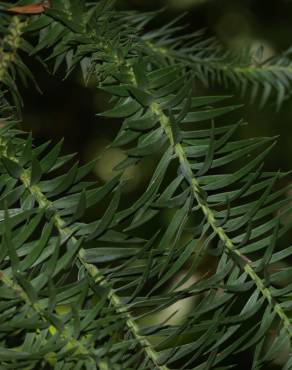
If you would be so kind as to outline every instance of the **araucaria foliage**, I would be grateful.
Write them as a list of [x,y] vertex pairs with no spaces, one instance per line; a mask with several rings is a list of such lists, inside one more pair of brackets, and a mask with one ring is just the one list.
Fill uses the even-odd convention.
[[[264,103],[273,98],[280,105],[291,89],[291,67],[287,55],[256,63],[248,49],[240,56],[229,55],[219,43],[199,33],[185,35],[181,20],[176,20],[157,29],[151,28],[151,21],[157,14],[116,11],[112,0],[102,0],[90,4],[79,0],[56,0],[32,5],[27,1],[16,4],[1,3],[0,79],[1,83],[0,172],[0,369],[112,369],[138,370],[197,369],[239,369],[245,360],[245,369],[267,369],[277,358],[284,370],[292,369],[291,336],[292,285],[283,283],[292,268],[274,269],[274,264],[291,258],[292,249],[283,238],[291,227],[286,221],[290,211],[286,188],[279,188],[277,181],[288,174],[264,172],[264,161],[274,144],[274,138],[235,139],[237,130],[244,129],[244,122],[229,123],[228,113],[237,109],[225,96],[196,96],[193,85],[197,81],[230,83],[241,89],[252,88],[252,98]],[[23,54],[53,65],[53,73],[66,64],[67,75],[81,67],[85,82],[94,78],[98,87],[109,95],[110,109],[101,115],[119,119],[121,128],[111,146],[124,148],[127,158],[117,166],[118,176],[101,186],[85,179],[95,165],[94,161],[85,165],[72,164],[70,170],[60,173],[63,166],[71,161],[71,155],[61,155],[61,143],[35,146],[31,135],[20,130],[21,98],[16,81],[33,79],[33,75],[23,62]],[[138,163],[147,156],[159,158],[149,183],[129,208],[123,208],[123,190],[127,183],[122,175],[128,166]],[[103,216],[89,223],[83,221],[86,210],[102,201],[108,203]],[[192,309],[177,322],[171,320],[177,309],[165,310],[186,299],[192,299]],[[171,218],[165,230],[155,224],[155,220],[166,210],[170,210]],[[202,273],[202,268],[211,254],[213,263]],[[225,123],[216,117],[227,115]],[[151,222],[151,236],[146,230]]]

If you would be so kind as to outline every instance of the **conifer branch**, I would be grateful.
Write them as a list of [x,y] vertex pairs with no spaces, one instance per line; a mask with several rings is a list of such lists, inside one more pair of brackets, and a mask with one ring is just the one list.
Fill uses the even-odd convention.
[[[111,285],[96,266],[86,262],[84,258],[85,250],[81,247],[78,253],[78,259],[79,267],[83,266],[92,280],[94,284],[100,285],[106,289],[108,300],[115,309],[117,313],[120,313],[125,318],[125,322],[128,328],[141,347],[144,351],[146,356],[155,364],[157,370],[168,370],[167,366],[159,365],[157,361],[157,355],[149,341],[143,336],[139,335],[139,328],[131,314],[125,307],[118,296],[111,287]],[[30,170],[24,170],[20,177],[21,181],[43,210],[53,209],[53,204],[45,195],[37,185],[32,185],[30,180],[31,176]],[[73,245],[79,245],[80,241],[74,235],[75,231],[66,225],[66,223],[55,210],[51,217],[54,225],[58,231],[61,238],[70,240]],[[39,305],[30,301],[28,296],[20,286],[15,284],[1,271],[0,279],[10,288],[17,292],[20,297],[27,303],[45,320],[47,320]],[[79,355],[87,355],[90,357],[95,357],[82,343],[71,336],[66,329],[61,332],[61,336],[67,341],[68,348],[76,347],[75,353]],[[7,154],[7,143],[1,139],[1,148],[2,156]],[[52,335],[56,334],[59,330],[51,323],[49,330]],[[18,164],[20,164],[16,157],[10,155],[9,159]]]
[[258,289],[281,320],[282,324],[288,335],[292,338],[292,330],[289,318],[281,307],[272,296],[272,294],[268,287],[266,287],[262,279],[257,274],[253,268],[251,263],[247,261],[247,259],[235,246],[231,238],[227,234],[223,228],[216,225],[214,212],[212,210],[206,202],[202,200],[201,196],[202,190],[197,180],[194,176],[189,162],[182,146],[180,143],[175,143],[173,132],[169,118],[164,113],[157,103],[152,103],[150,110],[159,117],[160,124],[168,138],[169,142],[173,149],[173,151],[179,162],[187,171],[187,175],[186,180],[189,182],[192,193],[204,215],[207,221],[221,241],[232,257],[233,254],[237,255],[241,260],[243,264],[243,268],[246,273],[254,282]]

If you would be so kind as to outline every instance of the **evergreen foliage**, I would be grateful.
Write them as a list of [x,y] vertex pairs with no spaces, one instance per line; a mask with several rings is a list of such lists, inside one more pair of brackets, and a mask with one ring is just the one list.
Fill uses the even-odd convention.
[[[2,3],[0,65],[1,95],[0,164],[0,353],[1,369],[197,369],[237,369],[243,356],[249,356],[248,368],[255,370],[264,369],[281,355],[284,370],[292,369],[291,284],[279,285],[280,280],[291,274],[291,267],[275,270],[273,264],[290,259],[292,248],[284,238],[291,226],[284,221],[291,212],[286,194],[289,187],[279,188],[277,181],[288,174],[264,172],[264,162],[275,142],[275,138],[236,139],[236,131],[245,127],[243,120],[230,124],[228,114],[240,107],[229,103],[227,96],[195,96],[193,87],[196,80],[231,82],[240,88],[253,87],[252,99],[260,93],[262,105],[274,96],[279,107],[291,89],[291,65],[287,54],[255,65],[249,49],[244,56],[231,56],[215,41],[199,33],[185,36],[181,22],[176,20],[158,29],[149,31],[149,24],[156,13],[140,14],[115,10],[112,0],[104,0],[91,4],[75,0],[55,1],[40,14],[10,14],[7,3]],[[94,77],[98,88],[109,94],[110,109],[101,114],[105,117],[117,118],[122,126],[111,146],[123,148],[128,157],[116,167],[120,174],[101,187],[86,178],[95,165],[94,161],[82,166],[72,162],[72,155],[61,155],[62,143],[34,146],[32,136],[20,130],[18,117],[22,104],[15,81],[18,74],[24,81],[34,78],[19,57],[24,52],[53,64],[53,73],[65,62],[68,75],[80,66],[85,82]],[[123,189],[127,184],[122,175],[126,168],[150,156],[159,159],[148,185],[128,209],[122,207]],[[180,323],[173,324],[167,316],[152,324],[147,320],[177,303],[193,297],[193,308]],[[149,235],[146,227],[166,210],[171,210],[172,216],[168,226]],[[106,211],[99,219],[86,223],[83,216],[88,208],[107,201]],[[215,262],[205,274],[196,274],[210,254]],[[12,97],[18,108],[15,112],[9,103]],[[284,346],[288,354],[283,356]]]

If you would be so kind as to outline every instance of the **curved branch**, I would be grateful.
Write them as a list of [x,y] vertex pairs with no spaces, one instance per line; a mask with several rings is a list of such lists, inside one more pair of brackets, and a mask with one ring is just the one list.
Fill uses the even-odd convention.
[[200,196],[201,192],[200,186],[192,171],[191,166],[184,151],[183,146],[179,143],[175,143],[174,136],[169,118],[168,118],[160,107],[158,103],[154,102],[150,108],[154,114],[156,114],[159,118],[160,124],[169,140],[171,146],[176,157],[182,165],[186,168],[191,181],[187,177],[186,179],[190,184],[192,193],[204,215],[215,233],[223,243],[227,250],[237,255],[242,261],[244,265],[243,268],[245,272],[254,282],[261,293],[268,302],[279,317],[285,329],[290,337],[292,338],[292,331],[289,318],[281,307],[280,304],[274,301],[271,291],[266,287],[262,279],[257,274],[247,259],[235,246],[232,241],[223,228],[216,225],[214,211],[208,206],[207,202],[203,202]]
[[[95,284],[105,287],[107,292],[107,297],[109,301],[115,309],[117,313],[121,313],[125,318],[126,324],[133,336],[137,341],[145,352],[146,356],[153,362],[158,370],[169,370],[166,366],[158,364],[157,355],[153,349],[151,343],[143,336],[139,335],[139,328],[131,314],[124,308],[119,296],[115,293],[110,284],[97,267],[86,262],[84,258],[85,251],[82,247],[78,253],[78,262],[79,266],[83,266]],[[52,204],[51,202],[40,189],[37,185],[30,185],[30,170],[24,170],[20,178],[26,188],[34,198],[42,209],[48,209]],[[53,222],[59,233],[62,238],[67,238],[69,235],[69,239],[74,245],[79,244],[79,240],[73,235],[74,233],[70,227],[66,226],[61,216],[55,211],[52,216]],[[86,349],[74,338],[66,332],[62,332],[62,335],[67,338],[67,334],[69,335],[68,340],[71,347],[76,345],[80,353],[92,356],[92,354]],[[28,299],[26,293],[21,289],[21,297],[26,300]],[[56,332],[57,328],[52,325],[50,326],[52,334]],[[8,158],[19,163],[19,161],[14,157]],[[4,146],[3,153],[6,153]],[[0,274],[0,278],[4,278]],[[85,354],[84,350],[88,351]],[[2,139],[2,146],[4,143]],[[12,283],[9,285],[13,286]]]

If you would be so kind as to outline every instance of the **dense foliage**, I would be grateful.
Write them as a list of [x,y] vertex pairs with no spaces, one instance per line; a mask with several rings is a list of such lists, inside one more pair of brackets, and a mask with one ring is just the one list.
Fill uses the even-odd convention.
[[[236,132],[244,129],[245,121],[231,122],[227,114],[237,109],[226,96],[196,96],[196,81],[230,83],[241,89],[252,88],[251,99],[258,99],[262,105],[273,99],[278,107],[290,93],[292,75],[288,54],[259,62],[248,47],[241,55],[230,55],[216,40],[207,38],[202,33],[188,34],[184,29],[182,20],[176,20],[157,29],[151,28],[151,20],[160,14],[117,11],[110,0],[89,4],[76,0],[56,1],[26,8],[27,1],[19,2],[20,9],[3,2],[1,18],[0,78],[1,82],[0,175],[0,239],[0,367],[4,369],[221,369],[238,368],[244,357],[246,369],[265,369],[277,360],[285,370],[292,369],[291,335],[292,283],[285,283],[292,267],[276,267],[283,261],[289,261],[292,251],[288,240],[290,206],[287,194],[290,187],[279,187],[278,182],[288,174],[264,172],[264,162],[275,142],[274,138],[261,137],[237,140]],[[110,108],[102,116],[116,118],[121,124],[120,131],[111,146],[124,148],[127,158],[117,166],[118,175],[101,186],[87,178],[96,161],[80,166],[72,161],[72,155],[61,155],[62,143],[35,146],[31,135],[20,130],[21,100],[16,80],[32,81],[33,75],[21,60],[28,55],[52,66],[53,73],[66,64],[66,77],[77,68],[81,68],[85,82],[94,79],[97,86],[108,94]],[[124,190],[128,184],[122,173],[131,165],[142,162],[149,156],[158,161],[149,183],[129,207],[123,207]],[[85,222],[86,211],[101,202],[108,202],[101,218]],[[177,314],[175,304],[191,300],[192,308],[179,322],[171,319]],[[155,225],[156,219],[166,210],[170,211],[169,225],[164,229]]]

